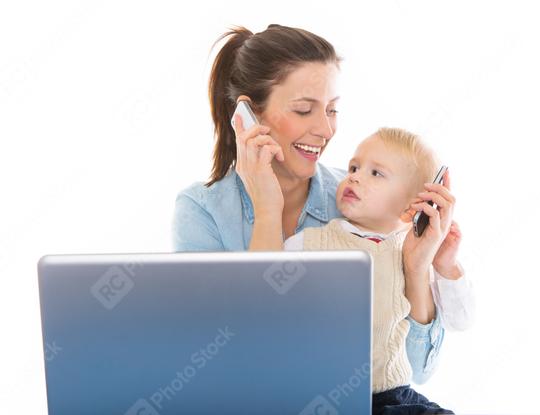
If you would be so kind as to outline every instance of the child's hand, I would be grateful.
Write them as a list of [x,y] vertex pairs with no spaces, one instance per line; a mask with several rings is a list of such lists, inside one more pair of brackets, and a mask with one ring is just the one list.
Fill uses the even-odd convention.
[[463,275],[461,268],[458,264],[457,259],[458,250],[462,239],[462,234],[456,221],[452,221],[449,232],[441,245],[434,258],[433,265],[436,271],[444,277],[450,279],[457,279]]
[[[415,237],[412,226],[406,236],[403,246],[403,259],[406,276],[408,272],[415,274],[425,274],[429,268],[434,262],[435,258],[439,251],[449,232],[451,226],[454,207],[456,199],[452,194],[450,190],[450,181],[449,170],[444,174],[443,184],[425,184],[426,192],[419,193],[419,198],[423,202],[411,204],[412,208],[402,216],[402,220],[406,222],[411,222],[414,215],[417,211],[424,211],[429,217],[429,223],[421,237]],[[446,264],[449,256],[447,248],[440,258],[442,263]],[[426,202],[431,201],[437,204],[437,209]]]

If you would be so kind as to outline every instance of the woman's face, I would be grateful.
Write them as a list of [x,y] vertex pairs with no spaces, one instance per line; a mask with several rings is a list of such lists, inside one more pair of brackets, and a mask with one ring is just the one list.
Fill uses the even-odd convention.
[[317,162],[329,141],[335,133],[337,126],[336,106],[338,98],[337,91],[337,81],[338,69],[335,64],[315,63],[307,63],[292,71],[282,83],[273,87],[265,111],[259,115],[261,123],[271,128],[269,135],[279,143],[283,150],[284,156],[284,161],[280,162],[274,159],[272,163],[275,173],[283,177],[306,180],[314,175]]

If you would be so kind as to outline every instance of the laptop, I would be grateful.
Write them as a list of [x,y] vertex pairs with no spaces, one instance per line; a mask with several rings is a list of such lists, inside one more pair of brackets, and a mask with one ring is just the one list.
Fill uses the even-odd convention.
[[46,255],[38,263],[39,287],[49,415],[97,414],[158,415],[262,414],[339,415],[371,413],[371,365],[372,257],[365,251],[299,251],[295,252],[254,252]]

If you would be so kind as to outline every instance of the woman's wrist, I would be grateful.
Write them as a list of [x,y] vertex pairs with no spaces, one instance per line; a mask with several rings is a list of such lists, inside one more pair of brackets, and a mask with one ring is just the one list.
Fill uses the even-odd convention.
[[267,223],[273,223],[282,222],[282,210],[276,209],[258,209],[254,208],[254,220],[257,221]]
[[249,249],[252,250],[283,250],[282,216],[274,214],[255,214],[252,236]]

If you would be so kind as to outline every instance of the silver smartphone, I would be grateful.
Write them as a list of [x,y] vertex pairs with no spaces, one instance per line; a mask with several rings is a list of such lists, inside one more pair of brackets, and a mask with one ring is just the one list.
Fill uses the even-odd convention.
[[[423,233],[426,227],[429,223],[429,216],[422,211],[417,211],[413,218],[413,224],[414,232],[416,237],[420,237]],[[448,168],[447,166],[443,165],[438,172],[435,179],[432,183],[442,184],[444,175]],[[434,202],[428,201],[427,203],[436,208],[438,207]]]
[[235,128],[235,124],[234,119],[237,113],[241,116],[244,130],[251,128],[254,125],[259,123],[248,102],[243,100],[238,102],[234,113],[231,119],[231,124],[234,130]]

